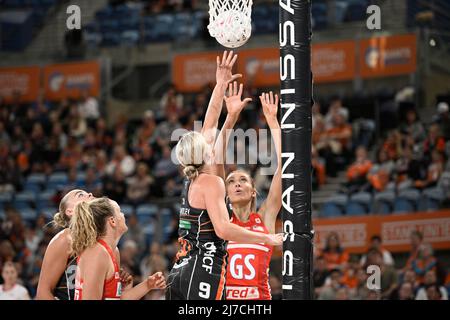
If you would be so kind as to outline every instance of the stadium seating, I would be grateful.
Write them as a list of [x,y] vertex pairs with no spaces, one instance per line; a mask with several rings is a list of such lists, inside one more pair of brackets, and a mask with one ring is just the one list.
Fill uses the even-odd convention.
[[348,196],[346,195],[337,194],[329,199],[323,206],[320,213],[320,216],[329,218],[332,217],[338,217],[343,215],[345,210],[345,206],[346,206],[348,200]]
[[348,216],[355,216],[367,214],[371,212],[372,195],[369,193],[365,192],[362,192],[351,195],[349,200],[346,205],[345,214]]

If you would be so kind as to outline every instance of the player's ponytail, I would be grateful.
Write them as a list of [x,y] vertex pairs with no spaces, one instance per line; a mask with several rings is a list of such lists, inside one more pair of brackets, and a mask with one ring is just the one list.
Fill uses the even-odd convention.
[[53,218],[53,224],[61,228],[66,228],[68,227],[70,222],[70,218],[66,213],[67,208],[68,204],[69,196],[70,193],[68,193],[61,199],[59,207],[59,212],[56,213]]
[[208,146],[206,140],[203,135],[197,132],[191,131],[181,137],[176,147],[176,153],[177,159],[184,168],[183,172],[188,179],[193,180],[199,175],[200,170],[204,164],[204,160],[208,149]]
[[106,230],[106,224],[107,218],[111,217],[115,214],[108,198],[104,197],[90,202],[83,201],[77,204],[75,208],[75,213],[70,222],[70,230],[72,241],[71,245],[72,253],[78,256],[86,249],[95,245],[99,237],[103,236]]

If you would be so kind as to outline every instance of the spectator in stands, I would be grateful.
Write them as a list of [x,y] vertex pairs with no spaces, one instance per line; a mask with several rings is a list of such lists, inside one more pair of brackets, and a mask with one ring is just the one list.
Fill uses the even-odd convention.
[[319,102],[315,101],[311,111],[312,113],[312,130],[314,131],[318,123],[322,124],[323,125],[325,124],[323,115],[321,113],[321,106]]
[[3,265],[1,274],[3,279],[4,283],[0,285],[0,300],[30,300],[29,294],[26,288],[18,283],[22,281],[18,277],[18,272],[14,263],[9,261]]
[[326,239],[325,247],[322,252],[322,254],[326,262],[328,270],[330,271],[334,269],[344,270],[346,268],[349,258],[348,253],[341,247],[339,237],[336,232],[330,232]]
[[345,189],[349,194],[362,190],[368,183],[367,176],[372,166],[372,162],[368,158],[367,151],[364,146],[360,146],[356,149],[355,154],[356,158],[354,163],[347,169],[347,182],[345,185]]
[[9,144],[10,142],[10,137],[8,133],[5,128],[4,122],[2,121],[0,121],[0,141],[1,141],[6,144]]
[[424,162],[428,164],[433,160],[431,159],[433,150],[436,150],[442,153],[445,153],[445,140],[441,133],[439,125],[435,123],[430,126],[428,130],[428,135],[423,144],[423,152]]
[[389,159],[386,150],[380,148],[378,155],[377,163],[372,166],[369,172],[367,177],[373,189],[379,192],[384,191],[388,184],[391,180],[391,176],[395,168],[395,164],[393,160]]
[[98,145],[102,146],[102,149],[109,153],[113,142],[112,134],[110,130],[107,128],[105,120],[103,118],[99,118],[96,123],[95,130],[97,142],[97,146]]
[[357,271],[357,284],[355,288],[351,291],[351,295],[353,299],[358,300],[366,300],[369,294],[370,289],[369,291],[367,284],[368,275],[364,269],[360,267]]
[[430,244],[421,244],[416,258],[412,260],[411,265],[412,270],[414,270],[419,281],[423,282],[425,274],[430,270],[436,272],[437,270],[437,260],[433,254],[433,250]]
[[369,290],[365,299],[366,300],[380,300],[382,299],[381,292],[378,290]]
[[403,283],[407,282],[411,284],[414,292],[418,291],[419,283],[417,280],[415,272],[411,269],[408,269],[403,273],[402,282]]
[[391,130],[383,143],[382,148],[386,153],[389,160],[395,161],[400,155],[402,150],[402,137],[401,133],[397,130]]
[[125,243],[128,239],[134,241],[137,245],[138,252],[137,255],[140,256],[143,252],[145,250],[146,244],[145,233],[144,235],[143,227],[139,222],[136,213],[132,213],[127,220],[128,231],[124,235],[121,240]]
[[319,293],[318,300],[335,300],[338,292],[340,288],[344,287],[343,286],[341,282],[342,275],[342,271],[338,269],[334,269],[330,271],[330,275],[327,279],[324,286],[321,288]]
[[427,287],[426,288],[426,293],[427,299],[425,300],[447,300],[449,299],[444,299],[442,295],[442,291],[441,291],[439,286],[434,284]]
[[345,118],[341,112],[337,112],[332,116],[333,126],[325,131],[325,133],[321,134],[319,140],[315,145],[320,155],[326,159],[326,171],[332,176],[336,176],[338,168],[337,166],[336,157],[341,156],[347,156],[348,151],[349,151],[352,134],[352,129],[350,125],[345,122]]
[[383,299],[387,299],[397,287],[397,274],[395,270],[392,266],[388,266],[384,264],[383,255],[379,250],[373,249],[367,254],[367,259],[366,264],[363,268],[367,270],[367,267],[373,265],[380,267],[381,277],[380,281],[381,289],[381,296]]
[[415,109],[411,109],[407,111],[406,116],[405,122],[400,125],[400,132],[405,135],[410,136],[413,138],[414,142],[420,142],[424,140],[426,136],[426,133],[423,125],[418,117],[417,113]]
[[348,265],[345,269],[341,280],[342,284],[352,291],[354,291],[357,287],[359,282],[358,273],[359,268],[360,270],[360,265],[358,257],[354,255],[351,255],[349,261]]
[[431,286],[437,286],[441,294],[442,301],[443,300],[448,300],[448,294],[446,289],[444,286],[440,286],[438,283],[436,272],[435,270],[428,270],[425,274],[422,286],[418,289],[417,294],[415,298],[417,300],[428,300],[428,288]]
[[76,167],[79,162],[81,161],[82,157],[82,151],[81,147],[77,141],[74,137],[70,136],[67,143],[66,148],[62,150],[61,157],[58,164],[57,169],[63,170],[67,170],[70,168]]
[[2,157],[1,153],[3,148],[3,151],[5,147],[0,141],[0,193],[7,192],[12,192],[20,190],[22,186],[22,174],[18,166],[14,160],[15,159],[11,156]]
[[414,295],[413,286],[410,284],[412,283],[404,282],[399,285],[397,296],[391,295],[390,299],[393,300],[414,300]]
[[87,120],[87,124],[91,127],[95,126],[96,121],[100,116],[99,105],[97,99],[93,96],[89,95],[89,94],[88,90],[83,90],[81,99],[79,103],[79,110],[81,117],[82,117]]
[[324,286],[326,280],[329,276],[329,271],[327,267],[327,264],[323,256],[319,256],[315,258],[315,259],[313,275],[313,281],[316,295],[318,296],[320,293],[321,288]]
[[59,123],[55,123],[52,128],[52,132],[50,138],[54,138],[57,139],[58,143],[58,148],[59,150],[63,150],[66,147],[68,140],[67,136],[63,130],[62,125]]
[[163,272],[166,277],[168,273],[168,263],[167,259],[163,256],[161,245],[156,241],[151,244],[150,248],[149,255],[145,256],[142,260],[140,264],[140,271],[143,277],[146,277],[158,271]]
[[134,144],[135,147],[144,148],[144,146],[149,146],[149,143],[155,139],[154,136],[156,128],[156,124],[154,115],[153,111],[149,110],[147,110],[144,114],[143,121],[142,125],[138,128],[136,136],[136,140]]
[[336,114],[340,114],[343,118],[343,122],[347,122],[349,119],[349,112],[347,108],[343,107],[342,102],[343,101],[339,98],[337,97],[332,99],[329,109],[324,119],[326,127],[327,131],[328,130],[335,127],[336,126],[335,117]]
[[320,186],[324,185],[326,181],[326,173],[325,160],[319,156],[318,152],[314,146],[312,146],[312,157],[311,162],[313,169],[313,173],[312,182],[313,190],[316,190],[320,188]]
[[[370,240],[370,242],[368,252],[372,250],[376,250],[380,251],[383,256],[383,261],[385,265],[390,266],[394,266],[394,261],[392,256],[390,252],[382,247],[382,241],[381,236],[377,235],[373,235]],[[367,254],[366,254],[361,257],[360,265],[365,265],[367,260]]]
[[177,92],[176,88],[173,84],[169,86],[169,87],[165,94],[162,97],[160,101],[160,108],[163,112],[164,116],[168,118],[169,115],[173,113],[177,113],[181,112],[183,107],[184,99],[183,95],[181,93]]
[[69,135],[78,138],[83,138],[86,133],[88,127],[87,126],[87,122],[85,118],[81,115],[76,105],[73,105],[70,110],[70,113],[69,118],[70,116],[69,125]]
[[96,170],[92,167],[88,167],[86,171],[86,173],[85,180],[80,183],[79,182],[79,187],[84,190],[88,193],[92,193],[95,197],[97,197],[101,196],[103,187],[102,183],[97,175],[97,174]]
[[416,259],[418,255],[419,250],[423,242],[423,235],[420,231],[416,230],[415,230],[411,232],[410,238],[410,242],[411,248],[410,253],[404,268],[404,271],[411,269],[412,271],[412,261]]
[[414,300],[416,291],[417,291],[418,285],[414,271],[408,269],[401,278],[400,276],[400,281],[396,287],[391,293],[389,297],[388,296],[389,300]]
[[177,165],[172,161],[171,156],[171,150],[168,146],[164,146],[163,151],[162,158],[157,162],[154,168],[154,172],[153,172],[155,179],[155,188],[162,188],[157,190],[157,194],[161,194],[162,190],[163,190],[165,185],[170,178],[174,178],[178,175],[179,169]]
[[437,106],[437,113],[438,114],[433,117],[433,122],[438,124],[440,127],[442,133],[445,140],[448,141],[450,140],[450,114],[449,107],[448,103],[444,102],[440,102]]
[[153,182],[153,178],[148,174],[148,166],[144,163],[139,163],[137,166],[136,174],[133,176],[127,179],[127,201],[132,204],[137,205],[144,203],[148,198],[150,194],[150,187]]
[[427,175],[425,180],[418,180],[414,181],[414,187],[419,189],[423,189],[432,187],[436,186],[441,176],[444,171],[445,163],[445,159],[443,153],[437,150],[433,150],[431,157],[432,161],[429,165],[427,171]]
[[125,146],[121,145],[117,145],[114,149],[114,154],[112,160],[108,164],[106,168],[106,173],[110,175],[115,171],[116,167],[119,168],[124,176],[130,176],[134,172],[136,164],[134,159],[126,152]]
[[168,116],[167,121],[164,121],[159,124],[158,125],[155,131],[155,132],[154,136],[158,145],[162,148],[166,145],[167,145],[171,142],[170,139],[173,132],[177,129],[181,128],[181,125],[178,120],[178,116],[177,113],[170,113]]
[[120,167],[116,167],[114,171],[113,175],[106,175],[104,179],[103,186],[104,187],[103,191],[104,195],[108,196],[108,198],[113,199],[119,203],[121,203],[124,201],[126,194],[126,184],[125,177]]
[[129,270],[129,272],[134,278],[135,276],[135,281],[140,282],[138,279],[140,278],[141,274],[139,267],[138,258],[138,252],[139,252],[138,248],[137,243],[132,240],[128,240],[123,243],[120,249],[120,259],[121,265],[125,270]]

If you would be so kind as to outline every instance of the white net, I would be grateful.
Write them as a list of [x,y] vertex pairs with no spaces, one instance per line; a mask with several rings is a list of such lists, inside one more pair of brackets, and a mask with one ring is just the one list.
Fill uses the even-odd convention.
[[251,35],[251,12],[253,0],[209,0],[209,22],[208,29],[211,36],[215,38],[222,45],[229,48],[235,48],[241,46],[247,42]]

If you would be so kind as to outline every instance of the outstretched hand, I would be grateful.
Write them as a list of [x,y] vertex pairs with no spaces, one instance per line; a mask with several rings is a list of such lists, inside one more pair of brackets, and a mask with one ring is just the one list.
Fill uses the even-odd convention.
[[239,74],[232,75],[232,69],[237,59],[237,55],[232,53],[234,51],[224,51],[221,61],[218,55],[217,57],[216,82],[220,85],[227,85],[237,79],[243,76]]
[[266,93],[263,92],[260,97],[259,96],[263,108],[263,112],[266,119],[276,119],[277,117],[278,105],[279,102],[278,95],[274,94],[276,95],[274,96],[272,91],[270,91],[270,94]]
[[149,289],[149,290],[156,289],[165,289],[166,287],[166,283],[165,278],[162,272],[156,272],[156,273],[152,275],[147,278],[147,285]]
[[243,88],[243,84],[240,84],[238,90],[238,85],[236,81],[233,81],[235,82],[229,84],[228,93],[228,98],[226,95],[224,99],[226,103],[227,111],[229,115],[239,115],[242,110],[246,105],[252,101],[252,99],[250,98],[245,98],[244,100],[240,100],[242,99]]

